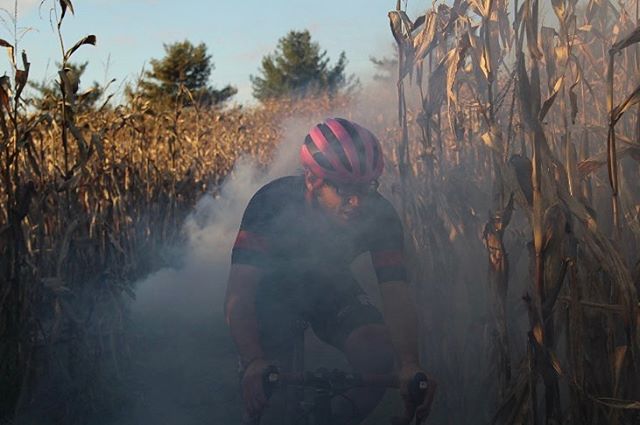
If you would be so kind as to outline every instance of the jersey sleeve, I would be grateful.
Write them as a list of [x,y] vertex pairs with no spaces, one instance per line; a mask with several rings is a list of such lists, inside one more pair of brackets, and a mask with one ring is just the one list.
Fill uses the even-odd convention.
[[404,240],[402,224],[398,215],[392,205],[387,201],[382,198],[377,218],[371,232],[372,232],[370,247],[371,260],[379,283],[394,281],[407,281],[407,275],[404,256]]
[[267,192],[262,188],[252,198],[249,203],[244,212],[240,226],[232,251],[231,260],[232,264],[247,264],[263,268],[269,262],[269,252],[271,243],[270,228],[274,214],[274,209]]

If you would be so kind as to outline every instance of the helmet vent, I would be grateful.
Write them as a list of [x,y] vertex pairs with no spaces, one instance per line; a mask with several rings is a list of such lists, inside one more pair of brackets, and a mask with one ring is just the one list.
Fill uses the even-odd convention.
[[363,174],[367,173],[366,166],[366,153],[364,144],[362,139],[359,134],[357,129],[348,121],[344,119],[338,118],[335,120],[338,121],[343,128],[344,128],[351,138],[355,147],[359,162],[360,167],[360,173]]
[[349,172],[353,171],[352,167],[342,146],[339,140],[331,130],[326,124],[319,124],[318,127],[327,141],[331,147],[332,151],[336,153],[339,159],[342,164]]
[[323,168],[330,171],[335,171],[334,167],[330,163],[326,158],[319,150],[309,135],[307,135],[304,142],[309,152],[317,163],[319,165]]

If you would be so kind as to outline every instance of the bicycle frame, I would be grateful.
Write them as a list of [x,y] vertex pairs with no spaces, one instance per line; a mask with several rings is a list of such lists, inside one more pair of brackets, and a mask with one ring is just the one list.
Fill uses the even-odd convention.
[[[399,378],[395,375],[390,374],[382,375],[364,375],[336,370],[331,371],[321,368],[313,372],[304,372],[304,336],[307,326],[306,322],[300,321],[295,324],[294,331],[294,345],[289,365],[291,372],[282,372],[275,366],[268,367],[263,378],[264,389],[268,396],[278,389],[284,390],[284,417],[281,423],[285,425],[334,425],[331,409],[331,398],[342,394],[350,389],[361,387],[386,388],[399,388],[400,384]],[[414,377],[410,390],[411,396],[417,404],[421,403],[425,396],[428,384],[427,377],[420,373]],[[312,402],[305,402],[304,393],[306,388],[316,391]],[[261,417],[257,417],[243,423],[247,425],[260,425]]]
[[[322,368],[318,369],[314,372],[296,373],[280,373],[274,365],[265,371],[264,385],[271,392],[278,387],[303,389],[308,388],[316,390],[313,402],[309,403],[308,410],[301,421],[300,417],[287,418],[287,421],[295,420],[297,424],[307,424],[310,417],[312,425],[334,425],[335,421],[331,413],[331,399],[351,389],[360,387],[377,388],[392,388],[399,389],[401,380],[395,375],[390,374],[382,375],[363,375],[355,373],[346,373],[336,369],[332,371]],[[426,394],[428,383],[427,376],[419,372],[414,378],[410,386],[410,395],[417,404],[421,403]]]

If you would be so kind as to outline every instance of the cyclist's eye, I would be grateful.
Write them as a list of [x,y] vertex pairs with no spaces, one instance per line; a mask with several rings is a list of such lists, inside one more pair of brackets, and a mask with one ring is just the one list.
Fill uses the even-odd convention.
[[378,180],[373,180],[370,184],[357,187],[351,187],[347,188],[345,187],[335,186],[336,193],[341,196],[345,197],[352,196],[362,196],[372,194],[376,192],[379,186]]

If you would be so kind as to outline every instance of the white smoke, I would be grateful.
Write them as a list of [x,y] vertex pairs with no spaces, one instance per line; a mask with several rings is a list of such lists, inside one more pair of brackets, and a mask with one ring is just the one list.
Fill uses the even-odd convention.
[[[241,405],[237,377],[234,371],[237,357],[222,314],[224,298],[230,265],[232,247],[245,208],[252,195],[263,185],[278,177],[295,174],[300,171],[298,157],[299,148],[310,126],[324,120],[327,116],[315,116],[286,121],[282,127],[284,135],[268,170],[262,170],[248,159],[240,160],[215,196],[208,194],[201,198],[183,226],[187,244],[173,250],[180,266],[163,268],[136,284],[137,301],[132,305],[133,319],[132,328],[136,338],[133,353],[134,361],[137,365],[131,376],[133,408],[118,425],[158,422],[183,425],[203,423],[205,416],[207,422],[223,424],[238,423]],[[333,349],[314,338],[307,338],[308,352],[314,356],[307,358],[309,364],[334,364],[338,360],[344,361]],[[354,271],[372,269],[367,256],[365,261],[356,261]],[[369,270],[359,282],[375,281],[373,271]],[[332,116],[346,116],[338,111],[334,111]],[[372,294],[370,283],[363,288]],[[194,400],[199,400],[197,409],[193,406]]]
[[299,120],[284,123],[284,137],[277,149],[274,161],[267,171],[261,171],[250,159],[240,159],[217,195],[208,194],[202,197],[186,221],[183,228],[187,241],[184,251],[178,254],[182,259],[180,268],[167,268],[157,271],[136,285],[137,300],[133,306],[134,313],[145,315],[162,314],[164,320],[170,316],[194,319],[221,312],[230,262],[231,250],[243,212],[249,200],[259,187],[275,178],[296,173],[298,165],[298,152],[300,144],[309,128],[308,124]]

